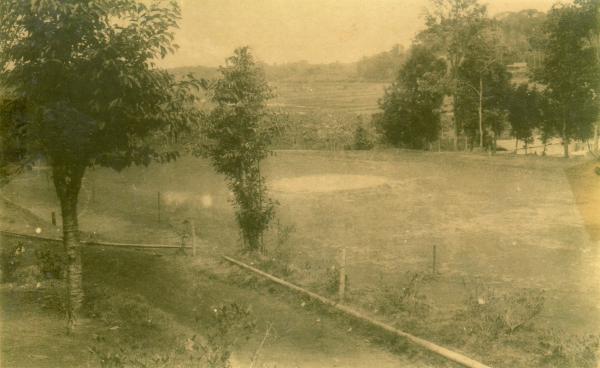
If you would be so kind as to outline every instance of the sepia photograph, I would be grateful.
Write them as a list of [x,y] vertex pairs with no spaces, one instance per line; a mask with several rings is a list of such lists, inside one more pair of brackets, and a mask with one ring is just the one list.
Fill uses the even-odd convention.
[[0,368],[600,368],[600,0],[0,0]]

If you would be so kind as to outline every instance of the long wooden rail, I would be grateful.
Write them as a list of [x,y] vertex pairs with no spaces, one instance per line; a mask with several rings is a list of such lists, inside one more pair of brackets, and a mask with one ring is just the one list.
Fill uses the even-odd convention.
[[[468,368],[492,368],[461,354],[453,351],[429,341],[418,337],[376,320],[345,305],[341,304],[267,273],[227,256],[222,256],[225,260],[242,268],[248,270],[274,282],[307,296],[324,304],[340,311],[349,316],[361,321],[366,322],[385,331],[407,339],[413,343],[445,358]],[[145,244],[123,243],[92,241],[82,241],[83,244],[91,246],[105,246],[134,248],[169,249],[182,248],[181,246],[157,244]],[[23,234],[0,230],[0,234],[9,236],[29,239],[62,242],[62,239],[42,236]],[[185,246],[185,248],[191,248],[191,246]]]
[[[178,245],[156,244],[148,244],[126,243],[110,242],[87,240],[81,241],[81,244],[88,246],[104,246],[113,247],[134,248],[157,249],[179,249],[184,248],[189,249],[193,248],[189,245],[183,246]],[[0,230],[0,234],[9,236],[22,238],[36,240],[44,240],[49,241],[62,242],[62,238],[45,237],[43,236],[24,234],[11,232],[3,230]]]
[[388,332],[407,339],[413,343],[445,358],[469,368],[491,368],[488,366],[459,353],[450,350],[446,348],[393,327],[363,314],[345,305],[341,304],[279,278],[227,256],[222,256],[225,260],[240,267],[253,272],[278,284],[308,296],[313,299],[340,311],[347,315],[359,320],[370,324]]

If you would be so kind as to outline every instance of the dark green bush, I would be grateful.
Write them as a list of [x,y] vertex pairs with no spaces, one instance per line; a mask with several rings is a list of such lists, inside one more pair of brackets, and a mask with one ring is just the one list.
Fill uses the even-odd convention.
[[28,266],[22,266],[17,269],[13,274],[13,280],[17,282],[18,284],[23,285],[35,285],[41,278],[41,274],[38,267],[34,265],[30,265]]
[[17,242],[17,244],[13,246],[3,246],[0,254],[1,278],[2,282],[7,282],[14,281],[16,272],[19,266],[21,265],[25,251],[25,247],[21,242]]
[[63,252],[56,247],[45,245],[35,250],[36,262],[39,269],[44,278],[51,279],[59,279],[63,278],[64,267],[65,263]]
[[351,147],[355,150],[368,150],[373,149],[374,145],[371,139],[370,139],[368,131],[360,124],[355,130],[353,146]]

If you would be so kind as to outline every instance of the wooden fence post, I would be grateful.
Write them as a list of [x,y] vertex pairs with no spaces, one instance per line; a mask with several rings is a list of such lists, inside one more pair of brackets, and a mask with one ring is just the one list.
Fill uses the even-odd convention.
[[437,247],[434,243],[432,251],[432,271],[435,276],[436,273],[436,255]]
[[191,234],[191,238],[192,254],[195,258],[196,255],[196,239],[195,224],[193,219],[190,219]]
[[52,225],[56,226],[56,216],[54,210],[51,214],[51,219]]
[[342,248],[342,252],[340,265],[339,280],[339,300],[343,300],[345,296],[346,280],[346,248]]
[[161,200],[160,191],[158,191],[157,196],[157,204],[158,220],[159,224],[161,220],[160,211],[161,210],[160,205]]

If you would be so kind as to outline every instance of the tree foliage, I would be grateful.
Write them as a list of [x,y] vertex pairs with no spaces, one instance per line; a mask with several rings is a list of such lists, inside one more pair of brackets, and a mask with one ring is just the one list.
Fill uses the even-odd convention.
[[457,120],[461,122],[463,132],[474,141],[479,134],[482,147],[486,141],[489,146],[494,146],[495,138],[503,131],[503,120],[511,88],[510,81],[511,77],[504,63],[508,51],[501,42],[500,34],[495,22],[489,21],[471,39],[470,46],[458,71],[455,105],[455,115]]
[[564,156],[569,157],[568,144],[572,138],[585,139],[591,137],[593,124],[598,117],[600,85],[600,63],[598,59],[598,45],[591,41],[598,35],[600,24],[598,20],[599,2],[595,0],[581,0],[571,4],[556,5],[549,11],[544,29],[546,38],[542,41],[542,49],[544,53],[544,59],[540,66],[535,72],[535,79],[545,86],[545,94],[549,100],[548,104],[556,114],[556,119],[549,120],[554,124],[547,124],[547,128],[556,131],[562,138],[564,145]]
[[260,162],[270,154],[269,147],[274,136],[278,133],[279,125],[277,119],[268,109],[266,104],[273,94],[264,77],[262,69],[256,65],[248,47],[235,49],[234,55],[227,59],[226,65],[220,68],[221,77],[210,86],[211,100],[216,105],[209,115],[206,130],[207,136],[212,140],[208,147],[208,153],[216,170],[226,176],[229,182],[229,186],[234,195],[237,209],[236,218],[241,230],[242,239],[247,249],[252,251],[262,249],[262,235],[267,228],[274,215],[274,202],[267,197],[267,188],[260,170]]
[[358,150],[369,150],[373,148],[374,144],[370,138],[369,133],[363,126],[362,123],[356,127],[354,134],[354,142],[351,149]]
[[546,13],[532,9],[528,9],[515,12],[508,12],[500,14],[495,17],[499,27],[502,44],[506,46],[508,52],[504,63],[508,64],[525,61],[529,65],[536,65],[540,59],[539,51],[537,47],[539,36],[542,32],[543,24],[546,18]]
[[[452,99],[452,104],[456,107],[459,84],[459,71],[473,42],[473,38],[479,34],[487,21],[487,9],[476,0],[431,0],[431,7],[426,15],[426,29],[417,36],[417,42],[427,45],[445,60],[448,66],[445,81],[446,92]],[[454,113],[455,150],[457,146],[457,138],[462,128],[460,121]]]
[[440,109],[443,98],[443,89],[440,83],[446,72],[446,64],[442,59],[438,58],[426,48],[419,46],[414,46],[409,57],[400,71],[395,82],[386,90],[383,98],[380,102],[380,106],[383,111],[382,115],[378,120],[378,128],[389,143],[396,145],[419,149],[426,147],[428,143],[436,139],[440,129]]
[[151,144],[162,136],[170,136],[190,125],[196,116],[191,106],[195,98],[191,90],[198,85],[192,80],[177,81],[170,74],[155,67],[155,60],[174,51],[172,30],[180,16],[176,2],[164,6],[160,1],[140,2],[133,0],[2,0],[0,4],[0,82],[7,94],[1,104],[0,125],[2,144],[0,167],[5,180],[35,159],[42,156],[52,168],[53,179],[61,207],[64,243],[68,257],[67,280],[69,326],[73,326],[83,295],[81,284],[81,262],[77,213],[77,198],[86,167],[97,164],[120,170],[131,164],[148,164],[152,161],[167,161],[177,156],[176,151],[165,146]]
[[535,129],[543,126],[543,106],[542,95],[535,89],[530,89],[527,84],[522,84],[513,88],[508,105],[509,116],[508,116],[511,127],[511,133],[516,139],[524,142],[526,146],[533,141],[533,133]]

